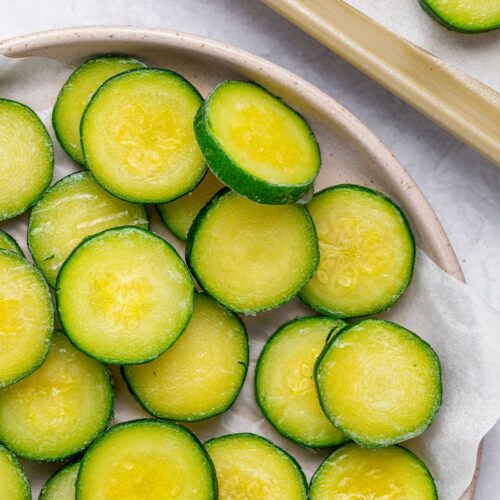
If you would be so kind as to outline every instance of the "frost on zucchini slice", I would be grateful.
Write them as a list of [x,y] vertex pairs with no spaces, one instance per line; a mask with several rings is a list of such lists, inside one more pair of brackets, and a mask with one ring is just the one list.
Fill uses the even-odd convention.
[[144,67],[143,63],[131,58],[120,56],[101,56],[87,61],[76,69],[70,76],[63,86],[59,94],[53,110],[52,119],[53,126],[58,140],[64,150],[73,160],[82,165],[85,163],[80,139],[80,125],[83,113],[92,96],[105,81],[114,76],[129,70]]
[[194,286],[190,275],[185,265],[173,248],[159,236],[137,227],[126,226],[107,230],[87,239],[76,248],[61,269],[57,283],[57,302],[61,324],[72,342],[85,353],[104,362],[114,364],[131,364],[149,361],[157,357],[173,344],[182,333],[191,316],[193,304]]
[[190,228],[196,216],[203,207],[213,196],[217,192],[225,186],[209,171],[208,171],[200,184],[192,191],[186,195],[171,202],[157,206],[159,214],[165,224],[175,236],[182,240],[186,240]]
[[0,250],[5,250],[10,251],[24,257],[24,255],[21,249],[15,239],[6,232],[0,229]]
[[47,480],[40,493],[39,500],[75,500],[75,485],[80,464],[80,462],[76,462],[65,466],[59,470]]
[[393,446],[377,450],[371,450],[360,447],[354,443],[348,443],[335,451],[320,465],[311,482],[309,493],[310,500],[323,500],[331,498],[383,499],[388,498],[419,500],[437,500],[438,496],[432,476],[425,464],[415,455],[410,451],[400,446]]
[[320,313],[338,317],[350,318],[374,314],[388,308],[396,302],[406,289],[412,277],[415,254],[415,244],[408,222],[399,208],[385,196],[370,189],[354,185],[337,185],[317,193],[308,205],[318,236],[320,252],[320,262],[316,273],[299,295],[307,304]]
[[0,388],[14,383],[27,376],[41,365],[47,354],[54,327],[54,313],[51,294],[49,288],[40,272],[23,257],[10,251],[0,250]]
[[209,166],[221,181],[235,191],[259,203],[278,204],[292,203],[300,198],[310,187],[318,174],[321,162],[320,151],[311,128],[299,114],[282,101],[260,86],[252,83],[236,81],[225,81],[213,91],[197,114],[195,121],[195,132],[198,143]]
[[285,205],[260,205],[230,191],[222,190],[199,213],[189,232],[186,254],[188,262],[201,287],[220,302],[233,311],[245,314],[253,314],[279,306],[294,297],[309,280],[317,267],[318,257],[317,239],[312,221],[305,207],[297,204]]
[[214,464],[217,476],[220,500],[231,500],[239,498],[258,499],[270,499],[303,500],[307,499],[307,487],[304,475],[299,465],[294,458],[270,441],[254,434],[244,433],[228,435],[212,439],[205,443],[205,447]]
[[405,441],[422,433],[430,426],[440,407],[442,396],[441,370],[438,357],[429,345],[412,332],[394,323],[381,320],[370,319],[348,326],[332,339],[319,357],[315,371],[316,383],[322,408],[331,421],[348,436],[362,446],[375,448]]
[[419,0],[422,7],[428,14],[449,29],[470,33],[476,33],[488,31],[500,28],[500,3],[496,0],[474,0],[460,1],[438,0]]
[[157,417],[178,421],[197,421],[222,413],[233,404],[241,389],[246,375],[249,358],[248,351],[248,342],[245,329],[238,317],[210,298],[201,294],[195,295],[193,315],[180,339],[160,357],[149,363],[124,367],[123,372],[130,389],[146,410]]
[[90,172],[77,172],[62,179],[49,189],[36,204],[30,214],[28,233],[28,244],[35,263],[42,272],[51,286],[55,287],[59,269],[72,251],[84,238],[112,227],[130,225],[135,225],[147,229],[149,224],[147,212],[144,206],[127,202],[114,197],[98,185]]
[[180,197],[193,189],[205,174],[206,166],[194,136],[193,119],[202,102],[202,98],[194,87],[180,75],[171,71],[159,69],[136,69],[117,75],[103,84],[91,99],[82,119],[81,136],[86,165],[93,173],[100,184],[114,195],[133,202],[162,203]]
[[22,213],[32,206],[50,184],[52,179],[54,162],[52,141],[44,125],[33,110],[20,103],[0,98],[0,220],[10,219]]
[[0,444],[0,498],[7,500],[32,500],[31,489],[23,469],[12,453]]
[[301,445],[315,448],[334,447],[349,439],[331,423],[323,412],[318,399],[314,378],[314,369],[317,358],[325,346],[325,342],[347,324],[341,320],[323,317],[309,317],[293,320],[279,328],[270,338],[264,348],[257,363],[255,379],[256,398],[261,410],[273,426],[284,436]]
[[61,332],[55,332],[47,358],[43,365],[28,377],[15,384],[0,390],[0,440],[16,454],[27,459],[42,461],[62,460],[77,453],[86,447],[104,430],[112,415],[113,391],[110,377],[106,367],[75,349]]
[[217,488],[212,463],[202,445],[189,430],[179,425],[165,421],[148,419],[128,422],[114,426],[90,447],[82,460],[76,486],[78,500],[170,499],[195,500],[215,500],[217,496]]

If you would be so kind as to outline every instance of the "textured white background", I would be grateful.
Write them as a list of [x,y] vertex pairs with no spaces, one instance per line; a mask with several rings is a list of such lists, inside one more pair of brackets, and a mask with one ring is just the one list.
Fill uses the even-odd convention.
[[[496,308],[500,310],[500,170],[485,160],[313,40],[255,0],[0,0],[0,38],[58,27],[105,24],[158,27],[199,34],[229,43],[272,60],[305,78],[336,99],[360,118],[389,146],[420,186],[440,218],[461,262],[469,284]],[[482,467],[476,500],[500,500],[500,423],[487,436]]]

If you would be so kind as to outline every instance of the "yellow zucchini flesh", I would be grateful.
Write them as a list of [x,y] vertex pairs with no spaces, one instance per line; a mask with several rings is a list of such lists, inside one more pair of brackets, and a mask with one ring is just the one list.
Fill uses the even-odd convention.
[[27,376],[40,366],[47,354],[54,326],[54,313],[51,294],[47,285],[40,272],[23,257],[10,251],[0,250],[0,387],[5,387]]
[[277,499],[296,500],[305,500],[307,496],[307,490],[305,478],[299,465],[289,454],[266,439],[254,434],[232,434],[213,439],[204,444],[214,464],[217,476],[220,500],[246,499],[259,500]]
[[309,492],[309,500],[327,500],[348,499],[371,500],[437,500],[438,496],[433,478],[425,465],[418,457],[408,450],[399,446],[393,446],[377,450],[364,449],[353,443],[348,443],[335,451],[323,462],[312,479]]
[[144,64],[134,59],[120,56],[101,56],[87,61],[77,68],[70,76],[63,86],[58,96],[53,110],[52,121],[58,140],[62,147],[71,158],[78,163],[84,165],[84,158],[80,138],[80,125],[83,114],[91,98],[100,86],[107,80],[116,75],[129,70],[144,67]]
[[4,447],[0,445],[0,498],[3,500],[32,500],[31,489],[22,467],[13,455]]
[[328,343],[317,362],[315,376],[320,400],[324,411],[333,423],[353,440],[366,447],[380,447],[408,440],[422,433],[430,426],[440,407],[442,395],[441,371],[438,357],[429,345],[412,332],[394,323],[381,320],[369,319],[354,324],[344,329]]
[[57,284],[57,302],[60,319],[65,331],[75,345],[92,357],[111,364],[130,364],[146,362],[156,358],[175,342],[185,328],[191,316],[193,304],[194,286],[186,266],[172,247],[157,235],[133,226],[125,226],[107,230],[89,238],[79,245],[62,267]]
[[22,251],[15,239],[6,232],[0,229],[0,250],[5,250],[10,251],[16,253],[21,256],[25,256]]
[[188,236],[187,256],[188,262],[201,287],[218,301],[233,311],[245,314],[252,314],[279,306],[294,297],[308,281],[316,268],[318,259],[317,239],[311,219],[305,207],[297,204],[285,205],[264,205],[255,203],[233,192],[221,190],[197,216]]
[[123,368],[123,373],[132,392],[145,409],[157,417],[178,421],[193,421],[205,419],[223,412],[233,404],[244,382],[248,364],[248,342],[245,329],[238,317],[205,295],[197,294],[194,301],[193,316],[179,340],[156,360],[143,364],[127,366]]
[[42,489],[38,500],[75,500],[75,486],[80,464],[81,463],[77,462],[65,466],[49,478]]
[[134,202],[163,203],[179,197],[192,190],[205,174],[206,168],[202,155],[196,143],[193,130],[193,119],[203,99],[192,85],[179,75],[171,71],[159,69],[137,69],[115,76],[102,85],[92,98],[82,118],[81,135],[86,164],[101,185],[116,196]]
[[10,219],[22,213],[35,203],[51,182],[53,173],[53,148],[51,139],[45,127],[36,114],[28,107],[20,103],[0,98],[0,220]]
[[98,362],[89,358],[75,348],[61,332],[55,332],[47,358],[41,367],[22,381],[0,390],[0,440],[18,455],[32,460],[43,461],[61,460],[77,453],[90,444],[105,428],[112,415],[113,393],[110,376],[106,368]]
[[256,369],[255,386],[257,402],[267,419],[281,434],[303,446],[319,448],[336,446],[348,440],[344,434],[333,426],[322,410],[319,402],[314,379],[314,369],[317,358],[325,346],[326,340],[347,324],[340,320],[323,317],[312,317],[293,320],[279,328],[271,337],[265,346],[259,358]]
[[84,238],[112,227],[130,225],[135,225],[147,229],[148,225],[147,211],[142,205],[134,204],[116,198],[99,186],[90,172],[77,172],[62,179],[49,189],[36,204],[31,211],[28,230],[28,245],[35,262],[51,286],[55,287],[58,273],[62,265],[73,250]]
[[192,500],[213,500],[217,499],[215,479],[211,462],[201,444],[190,431],[178,425],[159,420],[139,420],[120,424],[112,428],[92,445],[82,460],[76,486],[78,500],[169,500],[173,499]]
[[206,203],[211,199],[213,195],[225,186],[209,171],[208,171],[200,184],[191,192],[175,200],[165,204],[161,204],[157,206],[158,210],[163,221],[173,234],[182,240],[186,240],[190,228],[196,216]]
[[406,289],[412,277],[415,252],[415,246],[411,230],[401,210],[385,196],[370,189],[354,185],[338,185],[324,190],[316,194],[308,207],[317,230],[320,252],[320,262],[316,273],[300,294],[301,298],[314,309],[323,314],[348,318],[369,315],[385,310],[395,303]]

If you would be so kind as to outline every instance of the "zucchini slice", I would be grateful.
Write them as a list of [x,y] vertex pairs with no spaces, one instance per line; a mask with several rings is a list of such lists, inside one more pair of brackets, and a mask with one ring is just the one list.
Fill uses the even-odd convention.
[[257,204],[233,192],[223,189],[198,214],[189,232],[186,252],[187,260],[201,287],[217,300],[233,311],[245,314],[252,314],[277,307],[294,297],[310,279],[318,264],[318,247],[314,226],[307,210],[303,205],[294,204],[279,206]]
[[447,28],[453,30],[468,33],[476,33],[488,31],[500,28],[500,3],[496,0],[461,0],[457,1],[441,0],[419,0],[423,9],[432,17]]
[[282,435],[303,446],[315,448],[334,447],[349,439],[331,423],[321,409],[314,380],[314,369],[317,358],[323,349],[328,338],[335,334],[347,324],[341,320],[323,317],[307,317],[293,320],[280,327],[270,338],[263,349],[256,366],[255,387],[257,403],[268,420]]
[[177,238],[186,241],[188,232],[196,216],[206,203],[220,190],[225,186],[209,171],[208,171],[200,184],[192,191],[184,196],[166,204],[157,205],[158,212],[164,223]]
[[162,203],[175,199],[189,192],[199,183],[206,171],[206,166],[194,136],[193,119],[202,102],[202,98],[195,88],[181,76],[171,71],[160,69],[136,69],[112,77],[100,87],[91,100],[83,116],[81,126],[81,138],[86,164],[101,185],[116,196],[133,202]]
[[368,315],[383,311],[395,303],[407,288],[412,277],[415,255],[415,245],[412,233],[404,215],[395,204],[381,193],[357,185],[338,185],[326,189],[316,194],[308,206],[318,234],[320,253],[320,262],[317,272],[300,294],[301,299],[315,310],[323,314],[348,318]]
[[57,98],[52,115],[52,124],[58,140],[64,151],[77,163],[84,165],[84,158],[80,138],[80,127],[82,116],[92,96],[105,81],[118,74],[132,69],[146,67],[143,63],[131,58],[120,56],[101,56],[86,61],[73,72],[63,86]]
[[84,240],[72,253],[61,269],[57,283],[57,303],[61,324],[72,342],[85,353],[104,362],[112,364],[127,364],[142,363],[156,358],[174,343],[184,330],[192,314],[194,287],[191,277],[184,263],[173,248],[159,236],[137,227],[125,226],[110,229]]
[[32,496],[30,486],[22,467],[13,454],[9,452],[6,448],[0,445],[0,483],[1,487],[0,494],[0,498],[7,500],[31,500]]
[[47,480],[42,489],[38,500],[75,500],[75,487],[78,471],[80,466],[80,462],[75,462],[65,466],[60,469]]
[[44,125],[32,109],[18,102],[0,98],[0,186],[0,220],[10,219],[22,213],[32,206],[50,184],[52,179],[54,159],[52,142]]
[[430,426],[440,407],[442,396],[441,370],[438,357],[429,345],[412,332],[394,323],[375,319],[368,319],[346,327],[330,341],[318,359],[315,372],[316,383],[321,404],[325,413],[335,426],[360,445],[374,448],[402,442],[421,434]]
[[298,200],[312,185],[319,172],[321,161],[320,150],[312,131],[302,116],[278,98],[260,86],[253,83],[236,81],[227,81],[220,84],[207,99],[196,115],[194,127],[197,141],[209,166],[221,181],[242,195],[256,202],[270,204],[287,204]]
[[437,500],[438,496],[432,476],[425,464],[414,454],[407,449],[400,446],[393,446],[377,450],[371,450],[360,447],[354,443],[348,443],[335,451],[320,465],[311,482],[309,493],[310,500],[321,500],[337,498],[382,499],[392,498],[418,500]]
[[130,203],[116,198],[100,187],[90,172],[77,172],[62,179],[49,189],[36,204],[31,211],[28,230],[28,245],[36,265],[42,272],[51,286],[55,287],[59,269],[72,251],[84,238],[112,227],[128,225],[135,225],[147,229],[149,225],[147,212],[144,206]]
[[307,487],[305,477],[299,465],[293,457],[270,441],[258,435],[247,433],[228,435],[212,439],[205,443],[205,447],[214,464],[217,476],[220,500],[247,499],[270,499],[305,500],[307,496]]
[[54,326],[54,309],[49,288],[40,272],[22,256],[6,250],[0,250],[0,388],[5,387],[18,381],[27,376],[40,366],[47,355]]
[[179,425],[165,421],[145,419],[127,422],[114,426],[92,445],[82,460],[76,483],[76,497],[80,500],[142,500],[151,499],[215,500],[217,496],[217,486],[211,460],[201,444],[189,430]]
[[113,393],[111,379],[106,367],[76,350],[61,332],[56,332],[46,360],[41,367],[25,379],[0,391],[0,440],[19,456],[36,461],[47,461],[62,460],[75,454],[87,447],[106,427],[112,415]]
[[125,366],[122,371],[131,391],[142,406],[154,416],[177,421],[195,421],[205,419],[226,411],[235,401],[242,387],[246,374],[249,360],[248,341],[245,328],[238,317],[205,295],[197,294],[194,301],[193,315],[186,329],[178,341],[160,357],[150,363]]
[[0,229],[0,250],[5,250],[10,251],[24,257],[23,252],[18,244],[15,239],[6,232]]

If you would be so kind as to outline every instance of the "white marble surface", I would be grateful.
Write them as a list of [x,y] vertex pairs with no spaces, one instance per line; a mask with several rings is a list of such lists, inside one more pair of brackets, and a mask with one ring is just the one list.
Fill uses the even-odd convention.
[[[360,118],[389,146],[420,186],[440,218],[458,255],[469,284],[496,308],[500,310],[500,170],[402,102],[274,13],[256,0],[0,0],[0,38],[58,27],[105,24],[158,27],[199,34],[229,43],[267,58],[299,74],[336,99]],[[476,496],[476,500],[493,500],[500,497],[500,423],[486,437],[483,462]]]

